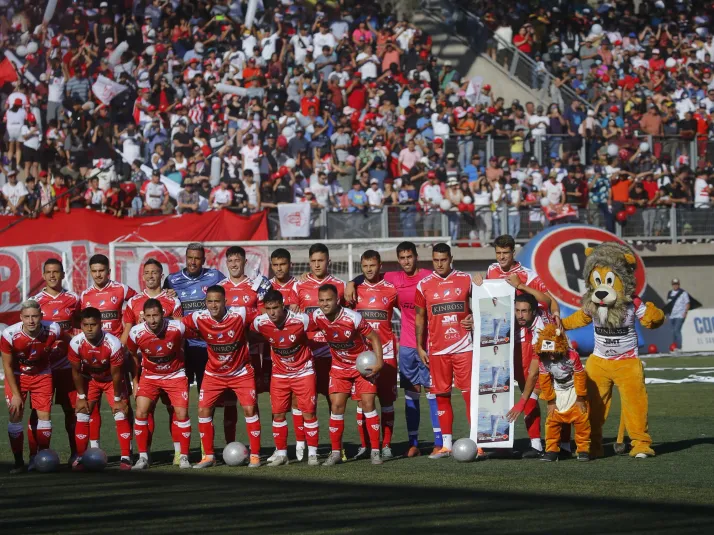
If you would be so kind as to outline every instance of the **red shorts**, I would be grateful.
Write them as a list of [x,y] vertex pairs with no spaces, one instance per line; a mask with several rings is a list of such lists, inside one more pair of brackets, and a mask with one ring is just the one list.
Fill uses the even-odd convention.
[[54,401],[56,405],[75,407],[76,401],[76,390],[73,379],[71,367],[52,370],[52,375],[54,391]]
[[136,396],[149,398],[154,404],[164,393],[168,398],[169,404],[175,407],[188,408],[188,395],[189,387],[187,377],[182,377],[170,379],[150,379],[142,376],[139,381]]
[[[113,381],[101,382],[91,378],[88,383],[87,396],[87,402],[99,402],[102,392],[113,410],[114,407],[114,395],[115,397]],[[128,399],[129,395],[126,387],[126,383],[122,381],[122,391],[120,395],[123,399]]]
[[319,358],[314,358],[313,365],[316,375],[317,393],[328,397],[331,392],[330,387],[332,359],[328,357],[317,357]]
[[201,389],[199,395],[199,408],[212,408],[216,406],[219,399],[226,390],[230,391],[234,393],[241,406],[255,406],[257,399],[254,374],[251,368],[245,375],[239,376],[222,377],[209,375],[205,375],[201,385]]
[[397,393],[397,382],[398,372],[396,363],[396,359],[386,359],[382,368],[377,378],[377,393],[379,400],[381,406],[390,406],[395,402],[398,396]]
[[345,393],[360,399],[362,394],[377,394],[377,388],[376,383],[362,377],[356,369],[347,370],[332,367],[329,378],[329,393]]
[[[15,379],[19,388],[23,402],[26,402],[27,394],[30,393],[31,408],[41,412],[50,412],[52,404],[53,386],[52,375],[49,373],[37,375],[15,374]],[[12,391],[6,378],[4,388],[6,401],[9,407],[12,397]]]
[[297,406],[300,411],[314,414],[316,409],[316,373],[310,373],[310,374],[298,377],[271,377],[270,394],[272,414],[282,414],[291,411],[292,402],[293,393],[297,399]]
[[468,351],[452,355],[442,355],[430,356],[429,367],[432,380],[432,385],[429,392],[436,394],[443,394],[451,392],[452,386],[452,380],[456,388],[462,391],[469,391],[471,387],[472,365],[473,355],[472,351]]

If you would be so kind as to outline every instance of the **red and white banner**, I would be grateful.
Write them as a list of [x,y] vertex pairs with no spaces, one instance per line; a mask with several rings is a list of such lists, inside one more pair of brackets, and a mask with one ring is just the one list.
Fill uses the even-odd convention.
[[116,82],[100,74],[92,86],[92,91],[99,101],[106,105],[109,105],[112,99],[117,95],[127,89],[127,86]]
[[542,207],[543,212],[548,221],[557,221],[570,218],[578,218],[578,212],[577,208],[569,204],[559,204],[557,205],[550,205]]
[[305,202],[303,203],[279,204],[278,209],[281,236],[284,238],[295,238],[293,237],[306,238],[310,236],[310,224],[311,208],[310,203]]
[[[249,241],[268,240],[267,217],[264,212],[247,217],[223,210],[201,214],[188,214],[181,216],[118,219],[108,215],[88,210],[76,210],[69,214],[57,214],[52,219],[42,218],[24,221],[0,234],[0,323],[10,324],[18,321],[19,305],[25,297],[34,295],[43,287],[42,266],[47,259],[54,258],[65,261],[66,287],[80,293],[90,284],[87,262],[93,254],[109,254],[109,243],[117,240],[146,243],[147,247],[117,248],[115,255],[115,264],[112,268],[112,278],[128,284],[138,290],[142,288],[139,277],[141,263],[152,256],[164,264],[165,273],[174,272],[183,267],[185,246],[189,242]],[[225,247],[212,250],[207,254],[207,266],[224,268]],[[155,242],[176,242],[176,247],[159,249],[149,246]],[[0,229],[16,218],[0,217]],[[254,263],[263,264],[262,254],[252,255]]]

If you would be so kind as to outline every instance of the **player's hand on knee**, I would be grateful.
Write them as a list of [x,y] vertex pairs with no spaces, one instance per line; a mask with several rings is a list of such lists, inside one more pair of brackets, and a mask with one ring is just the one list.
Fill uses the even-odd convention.
[[116,412],[120,412],[125,415],[123,416],[128,416],[128,404],[126,399],[122,399],[121,401],[115,402],[115,414]]
[[21,396],[13,395],[10,402],[9,407],[9,413],[14,416],[19,415],[23,412],[24,404]]
[[89,414],[89,410],[88,403],[86,399],[79,399],[79,398],[76,400],[75,411],[77,414],[81,413],[85,414]]
[[417,350],[420,360],[428,367],[429,365],[429,358],[425,350],[424,350],[420,348]]

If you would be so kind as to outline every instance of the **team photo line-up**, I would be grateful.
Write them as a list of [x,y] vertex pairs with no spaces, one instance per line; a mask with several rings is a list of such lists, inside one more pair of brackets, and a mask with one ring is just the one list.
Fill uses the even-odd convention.
[[[331,275],[329,249],[318,242],[309,248],[309,273],[292,276],[290,251],[277,248],[269,257],[273,278],[246,275],[246,250],[235,245],[226,251],[227,275],[204,265],[207,256],[200,242],[187,245],[185,268],[164,278],[162,263],[152,258],[143,263],[144,290],[140,293],[110,278],[109,258],[98,253],[88,261],[93,285],[78,295],[63,288],[64,270],[60,260],[48,259],[43,266],[44,290],[22,303],[19,322],[6,328],[0,339],[9,416],[8,437],[15,462],[12,473],[34,470],[36,453],[49,448],[53,426],[50,416],[53,402],[63,408],[72,471],[84,471],[83,456],[89,448],[99,448],[102,395],[112,409],[121,456],[120,470],[148,469],[156,405],[160,399],[168,412],[176,467],[200,469],[215,466],[213,412],[222,407],[225,444],[234,443],[240,403],[249,442],[244,465],[260,468],[261,424],[257,403],[259,393],[269,393],[275,451],[267,460],[268,467],[288,464],[288,413],[292,419],[296,458],[312,466],[340,464],[347,459],[342,445],[347,399],[357,400],[356,426],[362,443],[354,459],[369,458],[374,465],[393,457],[394,408],[398,384],[403,388],[409,447],[405,457],[419,457],[420,400],[423,390],[429,405],[434,443],[430,460],[452,456],[452,384],[462,392],[469,421],[473,347],[472,283],[482,286],[484,277],[453,270],[450,246],[442,242],[432,247],[433,270],[419,268],[416,245],[405,241],[395,249],[400,270],[382,273],[380,253],[369,250],[361,255],[362,274],[347,284]],[[515,241],[505,234],[495,241],[496,262],[489,267],[485,279],[502,279],[515,288],[514,378],[524,394],[506,416],[513,422],[523,413],[531,447],[521,457],[550,461],[570,455],[570,424],[575,422],[578,461],[602,454],[591,450],[584,381],[585,371],[573,349],[544,358],[537,345],[539,333],[549,324],[564,338],[559,306],[537,274],[514,260]],[[559,385],[576,385],[573,398],[580,417],[559,423],[560,440],[548,440],[545,452],[541,441],[540,384],[551,372]],[[193,466],[188,460],[193,426],[188,413],[190,384],[198,387],[198,426],[202,456]],[[326,459],[317,457],[320,431],[315,404],[320,393],[328,400],[330,452]],[[394,308],[400,311],[401,327],[398,340],[391,327]],[[25,465],[23,454],[26,416],[30,464]],[[548,399],[548,420],[557,418],[556,399]],[[478,448],[479,459],[490,455]],[[132,438],[139,453],[134,457]]]

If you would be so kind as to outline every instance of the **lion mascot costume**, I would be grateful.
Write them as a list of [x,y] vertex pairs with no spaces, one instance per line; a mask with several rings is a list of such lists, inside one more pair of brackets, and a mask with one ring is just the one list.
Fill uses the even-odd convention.
[[586,260],[583,273],[586,283],[586,291],[582,299],[582,307],[562,322],[566,330],[573,330],[594,323],[595,343],[593,354],[588,358],[585,369],[588,377],[588,399],[591,427],[591,457],[603,456],[602,429],[610,408],[613,386],[617,386],[620,392],[622,417],[632,443],[631,457],[640,458],[655,456],[651,446],[652,440],[648,432],[648,399],[644,379],[643,367],[638,355],[638,336],[635,329],[635,321],[639,320],[642,326],[649,329],[659,328],[664,321],[664,312],[650,302],[644,303],[634,294],[636,285],[635,277],[636,259],[629,247],[613,242],[607,242],[586,250]]

